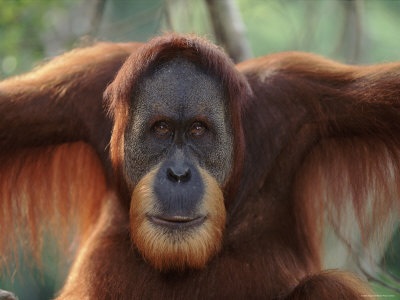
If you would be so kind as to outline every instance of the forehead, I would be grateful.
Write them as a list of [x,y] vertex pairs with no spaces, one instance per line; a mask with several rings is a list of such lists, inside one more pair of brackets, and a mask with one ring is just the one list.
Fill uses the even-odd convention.
[[224,91],[221,84],[217,78],[208,74],[193,63],[182,58],[176,58],[161,65],[151,74],[146,76],[140,84],[136,100],[137,109],[143,109],[149,112],[166,114],[172,117],[177,114],[181,115],[202,114],[208,115],[216,113],[219,114],[223,112],[224,102]]

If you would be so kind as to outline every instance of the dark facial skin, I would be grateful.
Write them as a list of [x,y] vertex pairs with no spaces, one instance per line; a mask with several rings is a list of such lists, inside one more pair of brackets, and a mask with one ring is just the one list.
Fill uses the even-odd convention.
[[158,67],[153,73],[144,78],[133,98],[130,111],[130,117],[125,132],[125,171],[127,179],[133,188],[144,175],[157,165],[161,164],[155,179],[155,193],[161,209],[166,215],[192,215],[204,192],[204,184],[199,173],[198,166],[208,171],[222,187],[231,169],[232,157],[233,138],[225,93],[220,83],[214,78],[192,63],[182,58],[176,58]]

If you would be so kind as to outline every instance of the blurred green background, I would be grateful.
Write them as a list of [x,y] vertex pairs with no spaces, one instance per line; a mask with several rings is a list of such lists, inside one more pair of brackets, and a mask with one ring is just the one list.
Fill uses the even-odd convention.
[[[193,32],[202,35],[216,42],[207,6],[203,0],[4,0],[0,0],[0,79],[26,72],[47,59],[62,53],[66,50],[98,40],[117,41],[144,41],[164,31]],[[332,0],[313,0],[307,1],[285,0],[236,0],[253,57],[260,56],[281,51],[295,50],[313,52],[347,63],[360,64],[380,63],[400,60],[400,1],[390,0],[354,0],[350,1]],[[20,300],[29,299],[50,299],[62,285],[72,258],[61,257],[49,239],[43,253],[44,263],[40,271],[28,260],[21,260],[16,272],[15,266],[11,263],[8,269],[0,272],[0,289],[15,291]],[[387,250],[384,260],[389,271],[400,277],[400,235],[398,231]],[[372,283],[378,294],[394,295],[390,299],[400,299],[400,295],[385,288],[382,284]],[[396,285],[400,290],[400,283],[394,281]]]

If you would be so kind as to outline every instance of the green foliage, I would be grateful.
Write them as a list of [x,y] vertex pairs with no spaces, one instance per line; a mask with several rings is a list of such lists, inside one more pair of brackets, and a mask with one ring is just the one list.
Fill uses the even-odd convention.
[[[384,0],[365,0],[359,8],[359,18],[360,29],[356,31],[346,18],[351,1],[325,0],[237,0],[255,57],[275,52],[296,50],[313,52],[346,62],[363,63],[375,63],[400,60],[400,1]],[[54,27],[62,27],[69,23],[65,20],[76,14],[72,9],[91,1],[77,0],[0,0],[0,79],[30,70],[48,54],[49,42],[61,39]],[[213,39],[212,29],[205,3],[200,0],[152,0],[107,0],[99,32],[95,38],[116,41],[125,41],[129,40],[144,41],[164,30],[174,30],[178,32],[193,32]],[[62,280],[56,282],[59,273],[65,273],[68,268],[59,266],[56,256],[49,255],[48,250],[43,253],[47,262],[42,271],[25,271],[21,267],[15,276],[3,273],[0,277],[0,287],[14,291],[22,299],[47,299],[57,291],[62,284]],[[387,251],[386,262],[390,270],[400,276],[400,234],[396,234],[393,241],[394,247]],[[69,36],[57,45],[56,53],[72,47],[85,34],[76,29],[74,35]],[[373,285],[378,294],[394,295],[394,293],[379,285]],[[349,54],[358,39],[360,44],[356,54]],[[170,3],[169,19],[163,3]],[[81,16],[87,20],[92,16]],[[74,33],[73,27],[70,31]]]
[[[298,50],[312,52],[345,62],[362,63],[375,63],[400,60],[400,37],[398,33],[400,26],[400,1],[382,0],[370,0],[361,2],[359,9],[359,17],[360,29],[356,32],[356,36],[351,34],[356,30],[355,25],[346,23],[346,13],[354,1],[345,1],[323,0],[316,1],[310,0],[297,1],[289,0],[284,1],[274,0],[267,1],[263,0],[237,0],[247,29],[249,39],[255,56],[259,56],[274,52]],[[356,39],[360,39],[360,46],[357,59],[352,61],[348,59],[348,45]]]
[[50,0],[39,0],[35,1],[31,0],[2,0],[0,4],[0,77],[8,76],[31,69],[35,62],[44,58],[44,49],[41,41],[43,32],[51,25],[47,19],[48,16],[46,12],[53,9],[67,9],[67,3],[72,2],[67,0],[54,1]]

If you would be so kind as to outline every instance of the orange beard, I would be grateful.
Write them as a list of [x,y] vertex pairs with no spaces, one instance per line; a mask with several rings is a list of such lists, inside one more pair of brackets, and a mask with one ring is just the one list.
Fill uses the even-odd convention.
[[222,192],[216,180],[206,171],[200,168],[199,169],[205,188],[205,192],[199,210],[201,214],[206,216],[205,222],[197,227],[180,232],[166,230],[152,223],[148,220],[147,216],[156,213],[156,198],[153,192],[153,186],[154,178],[159,168],[156,168],[143,177],[136,186],[132,194],[130,210],[130,221],[131,237],[132,241],[147,262],[160,271],[177,270],[182,270],[186,268],[193,268],[197,269],[204,268],[207,262],[221,249],[222,237],[225,226],[226,214]]

